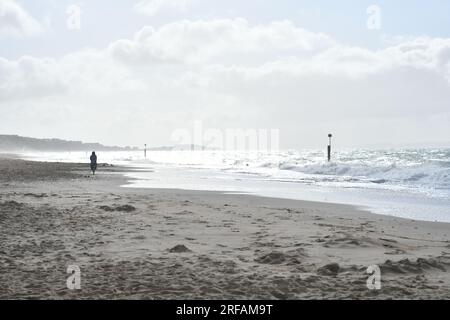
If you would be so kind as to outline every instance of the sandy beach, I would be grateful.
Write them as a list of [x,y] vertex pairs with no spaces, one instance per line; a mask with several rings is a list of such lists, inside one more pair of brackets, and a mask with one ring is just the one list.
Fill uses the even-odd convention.
[[[0,163],[0,299],[450,299],[450,224],[416,221],[373,214],[349,206],[231,194],[163,189],[134,189],[120,187],[127,182],[122,173],[126,168],[99,165],[98,175],[90,177],[87,164],[64,164],[33,162],[3,158]],[[69,290],[66,286],[68,265],[78,265],[81,271],[81,290]],[[381,290],[368,290],[366,283],[368,277],[367,268],[377,264],[381,270]]]

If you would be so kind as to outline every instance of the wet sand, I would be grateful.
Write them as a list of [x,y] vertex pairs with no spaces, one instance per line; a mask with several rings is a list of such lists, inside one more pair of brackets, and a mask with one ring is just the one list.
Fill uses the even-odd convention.
[[[350,206],[219,193],[162,189],[132,189],[119,187],[127,182],[120,172],[125,169],[100,165],[96,177],[90,176],[88,164],[62,164],[31,162],[4,158],[0,162],[0,299],[7,299],[450,299],[450,224],[415,221],[369,213]],[[81,290],[69,290],[66,285],[68,265],[78,265],[81,271]],[[381,290],[367,289],[367,267],[376,264],[381,268]]]

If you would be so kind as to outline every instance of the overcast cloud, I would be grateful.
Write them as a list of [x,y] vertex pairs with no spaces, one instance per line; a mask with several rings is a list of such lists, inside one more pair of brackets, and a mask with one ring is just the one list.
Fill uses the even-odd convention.
[[29,36],[38,34],[43,32],[44,28],[42,24],[35,19],[14,0],[0,0],[0,36]]
[[[178,128],[191,128],[195,120],[201,120],[205,128],[280,128],[282,148],[321,147],[326,141],[326,133],[333,132],[342,146],[419,143],[429,141],[448,142],[450,135],[450,39],[427,36],[405,37],[381,49],[371,49],[342,42],[330,35],[305,29],[290,20],[277,20],[266,23],[252,23],[242,17],[235,18],[181,19],[154,26],[144,26],[131,37],[113,41],[106,46],[77,50],[59,57],[36,57],[29,53],[14,59],[0,57],[0,132],[43,137],[58,137],[102,142],[107,144],[140,145],[144,143],[151,145],[170,144],[171,133]],[[0,0],[0,30],[4,33],[27,35],[42,31],[40,24],[13,0]],[[166,1],[138,1],[131,10],[138,10],[152,16],[158,14],[159,10],[186,9],[189,1],[174,0]]]

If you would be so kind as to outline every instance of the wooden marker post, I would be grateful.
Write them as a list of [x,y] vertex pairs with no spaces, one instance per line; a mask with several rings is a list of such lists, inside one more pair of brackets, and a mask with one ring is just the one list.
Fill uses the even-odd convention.
[[327,150],[328,148],[327,152],[328,150],[328,162],[332,161],[331,160],[331,142],[332,134],[328,134],[329,140],[329,144]]

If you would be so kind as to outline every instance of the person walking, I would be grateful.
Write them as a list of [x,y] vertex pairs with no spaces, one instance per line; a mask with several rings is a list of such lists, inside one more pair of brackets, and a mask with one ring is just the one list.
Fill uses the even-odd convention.
[[90,167],[93,174],[94,176],[95,174],[95,172],[97,168],[97,156],[94,151],[93,153],[92,151],[92,155],[90,157]]

